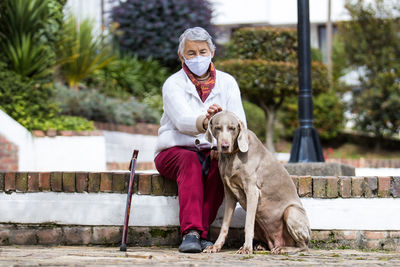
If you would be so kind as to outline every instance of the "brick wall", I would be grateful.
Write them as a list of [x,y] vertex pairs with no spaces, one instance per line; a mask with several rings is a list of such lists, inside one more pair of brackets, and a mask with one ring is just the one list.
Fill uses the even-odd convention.
[[4,137],[0,134],[0,171],[17,171],[18,169],[18,147],[14,144],[9,141]]
[[[124,172],[14,172],[0,172],[0,192],[38,192],[43,191],[64,192],[71,193],[76,192],[80,193],[84,192],[93,193],[99,192],[120,193],[126,193],[129,179],[129,171]],[[351,177],[345,176],[291,176],[300,197],[327,198],[327,199],[338,198],[400,198],[400,176],[377,177],[375,176],[355,176]],[[161,176],[157,173],[135,173],[134,193],[146,195],[169,196],[177,196],[177,190],[176,183]]]
[[133,134],[137,134],[150,135],[157,136],[160,125],[156,124],[140,123],[136,123],[135,125],[131,126],[118,124],[108,123],[98,122],[94,123],[97,129],[101,130],[114,131],[125,132]]
[[356,168],[400,168],[400,159],[366,159],[362,158],[358,159],[347,159],[333,158],[330,158],[326,159],[326,162],[339,163],[341,163],[351,165],[355,167]]

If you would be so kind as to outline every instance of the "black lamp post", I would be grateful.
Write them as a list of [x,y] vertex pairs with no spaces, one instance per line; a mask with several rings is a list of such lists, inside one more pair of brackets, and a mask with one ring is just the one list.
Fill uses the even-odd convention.
[[298,109],[300,128],[297,129],[295,133],[289,163],[302,162],[324,162],[322,151],[317,131],[313,126],[313,106],[311,80],[311,61],[310,38],[309,5],[309,0],[298,0],[298,64],[299,86]]

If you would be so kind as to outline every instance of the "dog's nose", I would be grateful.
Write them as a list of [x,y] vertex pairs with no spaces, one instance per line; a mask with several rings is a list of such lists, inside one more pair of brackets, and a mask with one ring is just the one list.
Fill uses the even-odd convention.
[[221,147],[224,151],[225,150],[229,149],[229,143],[224,141],[221,143]]

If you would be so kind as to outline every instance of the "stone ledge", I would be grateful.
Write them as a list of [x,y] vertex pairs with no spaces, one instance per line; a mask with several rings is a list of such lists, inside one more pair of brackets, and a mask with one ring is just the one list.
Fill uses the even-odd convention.
[[[0,192],[12,193],[51,192],[81,193],[85,192],[92,193],[102,192],[113,193],[127,193],[130,172],[125,172],[0,172]],[[291,176],[300,197],[327,198],[327,199],[338,198],[400,198],[400,176],[377,177],[375,176]],[[133,188],[133,193],[144,195],[167,196],[177,196],[177,186],[175,182],[161,176],[156,172],[136,172]]]
[[[49,246],[68,245],[102,245],[119,247],[121,241],[123,227],[119,226],[89,226],[69,225],[47,224],[0,224],[0,246],[9,245],[45,245]],[[336,249],[340,248],[363,249],[383,249],[387,250],[400,251],[400,231],[374,231],[352,230],[312,230],[312,239],[309,245],[310,248]],[[127,246],[178,246],[181,241],[180,231],[179,227],[129,227],[127,241]],[[225,247],[238,248],[244,243],[244,230],[241,228],[230,228]],[[210,233],[209,239],[215,242],[220,230],[218,227],[212,227]]]

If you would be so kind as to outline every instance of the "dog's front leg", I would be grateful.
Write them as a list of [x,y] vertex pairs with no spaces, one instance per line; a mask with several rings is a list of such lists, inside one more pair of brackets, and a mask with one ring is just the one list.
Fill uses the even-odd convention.
[[214,245],[209,247],[205,248],[203,252],[211,253],[215,253],[220,251],[225,242],[227,234],[228,234],[229,228],[231,221],[236,205],[237,202],[233,195],[228,188],[225,187],[224,190],[225,199],[224,212],[222,225],[220,231],[220,233]]
[[253,184],[249,184],[246,193],[246,209],[245,232],[245,242],[243,246],[235,253],[239,254],[253,254],[253,244],[254,232],[255,220],[258,202],[260,191],[257,187],[255,183]]

